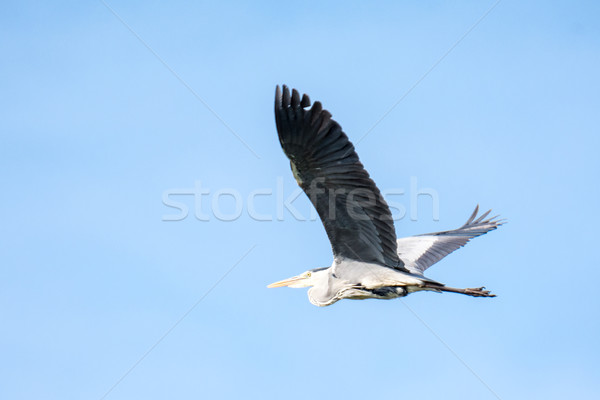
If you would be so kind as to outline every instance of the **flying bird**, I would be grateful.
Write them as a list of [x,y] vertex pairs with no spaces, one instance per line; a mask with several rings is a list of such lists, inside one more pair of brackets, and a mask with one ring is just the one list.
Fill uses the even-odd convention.
[[495,297],[483,287],[462,289],[450,287],[424,276],[425,270],[476,237],[495,229],[504,222],[496,217],[488,218],[490,210],[478,216],[478,206],[464,225],[457,229],[397,239],[391,212],[379,190],[361,163],[353,145],[329,112],[317,100],[313,105],[306,94],[300,96],[296,88],[291,91],[284,85],[282,90],[277,85],[275,99],[275,120],[280,143],[290,163],[294,177],[317,211],[331,244],[334,259],[331,266],[309,270],[299,275],[268,285],[269,288],[286,286],[294,288],[312,287],[307,291],[310,302],[317,306],[328,306],[342,299],[394,299],[419,291],[452,292],[478,297]]

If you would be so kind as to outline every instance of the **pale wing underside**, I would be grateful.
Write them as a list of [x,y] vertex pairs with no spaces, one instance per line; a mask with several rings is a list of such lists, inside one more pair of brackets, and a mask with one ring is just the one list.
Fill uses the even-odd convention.
[[397,239],[398,253],[400,259],[404,262],[405,266],[409,271],[417,274],[421,274],[428,268],[452,252],[458,249],[468,243],[470,239],[484,234],[502,225],[503,221],[494,219],[497,217],[485,219],[489,214],[491,210],[485,213],[476,219],[479,208],[478,205],[475,210],[467,222],[462,226],[455,230],[426,234]]

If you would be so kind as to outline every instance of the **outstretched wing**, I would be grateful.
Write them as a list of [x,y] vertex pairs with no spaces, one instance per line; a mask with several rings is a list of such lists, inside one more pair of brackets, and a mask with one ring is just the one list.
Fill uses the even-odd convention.
[[354,147],[338,123],[331,119],[331,114],[322,108],[321,102],[316,102],[310,107],[310,101],[307,95],[302,96],[294,89],[291,94],[284,84],[282,92],[277,85],[275,103],[276,125],[281,145],[291,164],[291,168],[299,185],[304,191],[316,209],[324,226],[330,241],[335,259],[345,258],[374,263],[404,270],[397,253],[396,238],[391,212],[377,187],[361,163]]
[[421,274],[428,268],[452,252],[465,245],[471,239],[484,234],[494,229],[503,224],[503,220],[496,220],[497,217],[485,219],[491,211],[491,209],[476,219],[479,209],[478,205],[475,210],[467,222],[462,226],[455,230],[426,234],[414,236],[398,239],[397,244],[399,257],[404,263],[406,268],[412,273]]

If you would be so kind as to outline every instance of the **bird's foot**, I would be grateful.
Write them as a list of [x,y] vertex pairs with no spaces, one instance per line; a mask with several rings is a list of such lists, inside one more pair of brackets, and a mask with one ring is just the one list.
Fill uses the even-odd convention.
[[495,294],[491,294],[489,290],[485,290],[484,291],[485,287],[481,287],[479,288],[468,288],[464,289],[464,294],[476,297],[496,297],[496,295]]

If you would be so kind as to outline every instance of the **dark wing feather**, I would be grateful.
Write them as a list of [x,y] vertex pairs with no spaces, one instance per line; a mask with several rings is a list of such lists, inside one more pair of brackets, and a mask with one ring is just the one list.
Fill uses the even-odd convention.
[[290,160],[293,173],[298,183],[307,195],[318,212],[330,240],[335,259],[345,258],[384,265],[406,271],[397,254],[396,237],[391,213],[379,190],[361,163],[354,147],[338,123],[331,119],[331,114],[322,108],[321,102],[315,102],[310,109],[310,101],[307,95],[300,96],[294,88],[291,93],[284,84],[282,92],[278,86],[276,90],[275,107],[276,124],[280,142],[285,153]]
[[478,205],[466,223],[459,228],[454,230],[420,235],[398,239],[397,243],[399,256],[408,270],[414,273],[421,274],[428,268],[452,252],[467,244],[471,239],[484,234],[494,229],[503,224],[503,220],[496,220],[495,217],[485,219],[489,214],[491,210],[483,214],[476,219],[479,209]]

